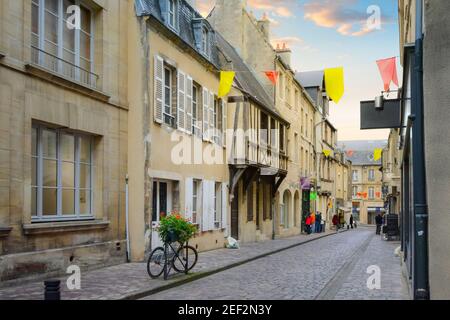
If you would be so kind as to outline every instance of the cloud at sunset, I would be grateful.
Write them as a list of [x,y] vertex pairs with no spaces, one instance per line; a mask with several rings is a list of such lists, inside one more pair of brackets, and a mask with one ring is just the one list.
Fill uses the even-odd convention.
[[357,4],[357,0],[310,0],[304,4],[304,18],[315,23],[318,26],[328,28],[333,28],[342,35],[349,36],[363,36],[375,30],[370,28],[367,25],[368,16],[365,10],[362,11],[354,9],[351,7]]
[[[272,15],[284,18],[291,18],[295,16],[291,6],[297,1],[293,0],[248,0],[247,3],[249,9],[260,10],[270,12]],[[204,16],[208,15],[214,6],[215,2],[214,0],[197,0],[196,3],[198,11]]]
[[275,48],[279,45],[281,46],[284,44],[288,45],[287,46],[287,47],[291,47],[295,45],[303,44],[304,41],[300,38],[299,37],[291,36],[292,37],[286,36],[288,37],[280,37],[271,39],[272,46]]
[[269,11],[278,16],[286,18],[294,17],[294,13],[290,7],[295,1],[291,0],[249,0],[247,2],[249,8],[265,11]]

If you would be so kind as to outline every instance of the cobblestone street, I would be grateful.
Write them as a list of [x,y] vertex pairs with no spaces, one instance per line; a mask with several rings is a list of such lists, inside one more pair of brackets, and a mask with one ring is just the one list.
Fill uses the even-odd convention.
[[[281,299],[360,299],[393,300],[408,299],[408,293],[401,274],[400,259],[393,254],[399,242],[387,242],[376,236],[374,228],[361,228],[351,231],[320,239],[225,271],[191,283],[150,296],[144,299],[193,299],[248,299],[252,300]],[[366,283],[369,276],[366,269],[374,264],[381,269],[381,290],[369,290]]]
[[[141,298],[150,300],[167,299],[173,300],[182,299],[246,299],[250,300],[281,299],[408,299],[406,287],[403,283],[400,266],[400,259],[393,254],[399,242],[387,242],[375,235],[375,228],[361,227],[347,232],[295,236],[295,237],[257,243],[244,244],[239,250],[221,249],[200,254],[198,263],[190,276],[176,275],[165,281],[161,279],[153,280],[148,277],[145,263],[124,264],[83,273],[81,290],[69,291],[65,285],[65,277],[61,278],[62,300],[137,299]],[[39,300],[43,298],[43,285],[42,280],[14,286],[0,288],[0,299],[27,299]],[[368,267],[374,265],[381,268],[381,290],[368,290],[366,283],[369,276],[366,272]]]

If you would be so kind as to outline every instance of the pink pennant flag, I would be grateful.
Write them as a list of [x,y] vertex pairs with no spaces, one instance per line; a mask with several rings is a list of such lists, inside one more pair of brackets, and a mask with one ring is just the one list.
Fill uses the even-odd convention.
[[396,58],[394,57],[392,58],[384,59],[376,61],[379,68],[384,85],[384,89],[385,91],[389,91],[391,82],[393,82],[398,88],[399,86],[398,75],[397,76]]
[[351,158],[354,154],[354,151],[353,150],[350,150],[346,151],[346,153],[347,157]]
[[279,74],[279,72],[275,71],[266,71],[264,72],[267,78],[271,81],[273,85],[276,85],[278,80]]

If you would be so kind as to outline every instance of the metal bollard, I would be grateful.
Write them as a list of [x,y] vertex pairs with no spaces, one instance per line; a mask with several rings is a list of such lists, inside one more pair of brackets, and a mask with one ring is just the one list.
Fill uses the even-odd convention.
[[54,301],[61,300],[60,289],[60,285],[61,281],[59,280],[49,280],[44,282],[45,286],[45,289],[44,300],[50,301]]

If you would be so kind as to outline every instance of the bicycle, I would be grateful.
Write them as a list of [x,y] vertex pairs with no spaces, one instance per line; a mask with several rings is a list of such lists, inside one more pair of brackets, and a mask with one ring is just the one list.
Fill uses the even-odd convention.
[[[164,272],[164,279],[167,280],[172,268],[178,273],[184,273],[186,274],[194,268],[198,259],[198,251],[187,243],[185,244],[177,242],[166,242],[163,247],[159,247],[153,250],[148,258],[147,267],[147,271],[150,277],[153,279],[159,278]],[[175,246],[171,245],[174,243],[176,244]]]

